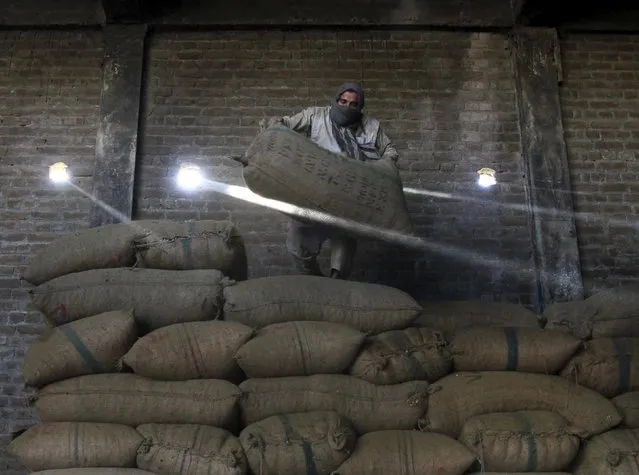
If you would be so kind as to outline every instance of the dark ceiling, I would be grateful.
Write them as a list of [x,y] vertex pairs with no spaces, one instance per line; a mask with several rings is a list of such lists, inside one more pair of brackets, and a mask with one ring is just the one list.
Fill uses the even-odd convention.
[[170,26],[211,27],[217,25],[316,27],[340,26],[347,27],[402,26],[423,27],[509,28],[515,25],[555,27],[567,29],[639,31],[639,2],[612,0],[589,2],[573,0],[351,0],[347,2],[337,0],[102,0],[0,0],[0,27],[33,27],[71,25],[93,25],[143,23]]

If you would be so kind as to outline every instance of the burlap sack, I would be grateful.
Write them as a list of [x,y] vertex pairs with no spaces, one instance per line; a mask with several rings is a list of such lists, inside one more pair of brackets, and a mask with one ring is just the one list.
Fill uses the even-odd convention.
[[486,372],[459,372],[446,376],[429,387],[429,394],[427,418],[422,428],[445,434],[455,438],[459,436],[464,423],[471,417],[494,412],[505,412],[543,410],[555,412],[563,416],[569,422],[569,431],[584,438],[603,432],[619,424],[621,417],[612,402],[592,390],[576,385],[559,376],[512,372],[488,371]]
[[137,340],[121,361],[139,375],[158,380],[171,381],[195,379],[224,379],[236,381],[240,370],[234,358],[236,352],[253,335],[253,329],[239,323],[219,321],[208,321],[204,322],[191,322],[171,325],[157,329]]
[[459,440],[476,454],[481,468],[484,470],[500,472],[542,472],[567,469],[576,456],[580,446],[580,437],[570,433],[567,421],[561,415],[548,411],[521,411],[508,413],[490,413],[469,418],[463,426]]
[[347,281],[315,276],[285,275],[252,279],[224,287],[224,320],[240,322],[257,329],[271,324],[295,321],[322,321],[343,324],[367,333],[375,334],[390,330],[404,328],[418,315],[420,308],[416,301],[404,292],[388,286],[352,281]]
[[618,337],[632,337],[639,338],[639,284],[629,284],[601,291],[584,300],[578,301],[562,302],[551,304],[544,312],[544,317],[547,321],[547,329],[558,329],[570,332],[580,339]]
[[123,309],[133,309],[138,324],[142,333],[171,324],[214,319],[219,313],[218,301],[221,295],[223,276],[218,270],[172,271],[168,270],[120,268],[93,270],[62,276],[30,290],[31,300],[36,309],[42,312],[53,325],[59,325],[104,312]]
[[443,435],[432,433],[423,433],[416,431],[389,430],[369,433],[361,436],[357,442],[353,455],[340,466],[332,475],[387,475],[392,474],[413,475],[439,474],[452,475],[461,475],[469,468],[475,459],[473,453],[457,441]]
[[577,350],[581,343],[577,338],[564,332],[547,330],[536,328],[521,328],[505,327],[501,328],[481,327],[474,327],[461,330],[454,335],[451,342],[451,350],[456,371],[516,371],[534,373],[553,374],[559,372]]
[[247,279],[248,267],[245,245],[243,239],[235,225],[229,221],[202,220],[196,221],[176,222],[165,220],[143,220],[133,222],[146,231],[144,236],[137,236],[132,244],[135,250],[137,267],[173,270],[216,269],[233,280],[243,280]]
[[376,227],[409,234],[412,230],[400,176],[395,170],[380,163],[359,161],[332,153],[322,148],[307,138],[285,127],[274,126],[259,134],[245,152],[243,174],[244,180],[248,188],[258,195],[308,209],[327,213],[337,217]]
[[185,475],[246,475],[247,467],[246,457],[239,440],[226,430],[215,427],[191,424],[146,424],[137,427],[137,431],[145,438],[140,446],[137,457],[137,464],[139,468],[162,474]]
[[594,390],[607,397],[611,398],[623,393],[639,389],[639,338],[603,338],[585,342],[583,349],[575,355],[561,372],[560,375],[575,383]]
[[109,467],[136,467],[136,451],[143,439],[133,428],[116,424],[102,424],[86,422],[44,422],[32,427],[12,441],[8,448],[8,452],[16,457],[31,471],[41,470],[104,466]]
[[30,344],[26,352],[23,370],[25,385],[39,387],[57,381],[87,374],[115,372],[118,361],[132,346],[137,336],[137,331],[132,311],[113,311],[82,319],[47,330],[34,342]]
[[435,381],[449,372],[452,367],[452,359],[445,342],[440,332],[425,328],[409,328],[404,330],[396,330],[382,333],[368,338],[357,358],[350,369],[351,375],[375,384],[396,384],[416,380]]
[[614,429],[596,436],[585,442],[572,468],[573,475],[635,475],[639,473],[639,429]]
[[334,412],[311,412],[292,414],[279,414],[249,425],[241,432],[240,437],[252,473],[263,475],[300,474],[328,475],[349,457],[354,448],[356,440],[355,431],[347,419]]
[[248,424],[282,413],[294,413],[316,411],[333,411],[349,419],[359,434],[386,429],[411,429],[417,426],[427,406],[427,391],[428,383],[419,381],[387,386],[377,386],[362,380],[347,375],[316,375],[314,376],[259,379],[249,379],[241,384],[242,396],[241,405],[244,421]]
[[260,378],[340,373],[347,369],[356,357],[359,349],[365,338],[365,334],[348,326],[329,322],[306,322],[302,321],[273,324],[265,327],[259,331],[255,337],[243,345],[236,354],[236,360],[246,375],[251,378]]
[[43,388],[33,400],[38,416],[44,421],[84,421],[118,423],[133,426],[151,423],[184,424],[200,424],[232,429],[236,428],[237,416],[237,403],[241,394],[237,386],[222,380],[196,380],[173,382],[151,380],[131,374],[104,374],[83,376],[54,383]]
[[33,472],[30,475],[157,475],[152,472],[130,468],[71,468],[69,469],[58,469]]
[[492,327],[539,328],[543,325],[538,315],[522,305],[504,302],[489,302],[477,300],[457,301],[432,301],[418,300],[423,312],[413,322],[413,326],[433,328],[442,332],[446,339],[450,340],[456,332],[466,328],[479,326]]
[[126,224],[119,223],[98,227],[82,229],[54,240],[35,254],[20,277],[33,285],[40,285],[48,281],[64,275],[95,269],[122,267],[134,265],[135,259],[132,243],[137,237],[143,235],[143,230]]
[[639,390],[622,394],[612,399],[612,401],[622,417],[622,426],[629,428],[639,428]]

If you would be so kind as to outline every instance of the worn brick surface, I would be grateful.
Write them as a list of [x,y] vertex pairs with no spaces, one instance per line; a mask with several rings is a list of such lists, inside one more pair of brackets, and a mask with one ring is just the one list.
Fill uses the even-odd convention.
[[584,282],[588,294],[600,289],[637,280],[637,269],[639,265],[639,244],[637,238],[636,215],[639,210],[639,69],[639,53],[636,35],[569,35],[562,42],[565,79],[561,90],[564,123],[577,217],[578,236]]
[[31,423],[32,411],[25,407],[25,394],[22,378],[22,361],[26,346],[44,328],[41,315],[28,309],[26,295],[27,286],[19,281],[20,272],[31,254],[53,239],[86,224],[89,202],[73,190],[62,190],[51,185],[47,180],[48,166],[61,159],[73,167],[79,185],[90,190],[99,97],[101,49],[99,34],[75,32],[15,32],[0,32],[0,167],[0,292],[0,473],[19,473],[16,463],[3,455],[11,432]]
[[[173,180],[179,161],[193,161],[204,166],[208,176],[227,183],[242,184],[240,168],[224,156],[242,153],[257,131],[257,123],[262,117],[295,112],[306,105],[325,104],[342,80],[361,80],[367,92],[367,111],[381,120],[402,154],[400,165],[406,187],[456,195],[455,200],[422,196],[409,196],[410,210],[420,235],[436,245],[451,247],[447,256],[439,251],[405,252],[396,246],[362,243],[356,263],[355,279],[395,285],[421,297],[501,299],[528,302],[531,294],[530,241],[525,212],[503,206],[525,204],[512,71],[505,37],[496,34],[448,32],[265,32],[167,33],[152,37],[146,122],[139,176],[137,218],[231,218],[237,222],[248,241],[252,277],[292,272],[292,267],[284,246],[285,219],[277,213],[210,192],[189,195],[177,189]],[[501,185],[486,192],[475,185],[476,171],[486,165],[499,170]],[[479,267],[476,254],[492,261],[489,269]]]

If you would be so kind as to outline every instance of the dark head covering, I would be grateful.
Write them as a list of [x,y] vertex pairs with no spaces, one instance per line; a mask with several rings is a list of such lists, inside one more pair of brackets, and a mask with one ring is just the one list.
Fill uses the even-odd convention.
[[[357,122],[361,119],[365,101],[364,92],[361,86],[357,83],[344,83],[339,87],[331,105],[330,118],[336,123],[341,126],[350,126]],[[357,108],[339,105],[338,101],[341,95],[347,91],[351,91],[357,93],[358,97],[358,104]]]

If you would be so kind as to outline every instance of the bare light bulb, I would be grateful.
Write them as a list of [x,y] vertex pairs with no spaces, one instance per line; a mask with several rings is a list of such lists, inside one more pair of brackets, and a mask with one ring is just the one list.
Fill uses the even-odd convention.
[[495,177],[496,173],[494,169],[488,168],[482,168],[477,172],[479,176],[478,181],[479,186],[486,188],[493,186],[497,183]]
[[197,188],[202,184],[203,178],[199,167],[195,165],[191,164],[182,164],[178,172],[177,177],[177,182],[179,187],[186,190],[193,190]]
[[70,178],[69,176],[68,167],[65,163],[61,162],[57,162],[49,167],[49,177],[52,182],[57,183],[64,183],[68,182]]

